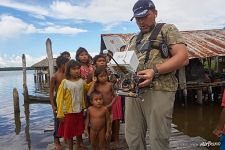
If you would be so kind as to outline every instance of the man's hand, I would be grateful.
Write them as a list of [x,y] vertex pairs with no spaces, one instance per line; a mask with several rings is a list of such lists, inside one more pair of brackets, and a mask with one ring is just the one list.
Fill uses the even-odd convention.
[[148,69],[140,71],[137,73],[137,74],[139,78],[145,80],[143,82],[139,83],[139,87],[144,87],[148,86],[151,82],[154,76],[154,72],[153,69]]

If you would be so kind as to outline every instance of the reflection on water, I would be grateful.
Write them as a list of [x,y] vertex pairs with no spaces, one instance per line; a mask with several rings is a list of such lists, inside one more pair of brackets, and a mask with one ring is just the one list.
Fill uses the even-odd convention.
[[[45,150],[48,144],[53,142],[53,137],[51,132],[44,132],[44,129],[48,127],[51,124],[53,124],[53,117],[50,105],[46,104],[32,104],[28,105],[24,104],[23,89],[22,81],[23,81],[22,75],[22,71],[0,71],[0,97],[1,101],[0,110],[0,140],[1,150],[25,150],[29,149],[36,150]],[[37,90],[36,91],[33,79],[33,71],[27,71],[27,83],[29,94],[35,95]],[[13,89],[14,87],[18,89],[19,97],[20,113],[14,113],[13,96]]]
[[28,149],[30,150],[31,148],[31,144],[30,131],[29,132],[30,128],[29,130],[30,124],[30,117],[29,119],[30,116],[29,103],[26,103],[27,100],[24,99],[24,103],[25,101],[24,105],[24,109],[25,115],[26,125],[25,130],[26,138],[28,145]]
[[21,128],[20,112],[16,112],[14,113],[15,125],[15,130],[17,136],[20,132]]
[[[188,106],[184,107],[178,104],[175,105],[175,107],[173,117],[173,123],[177,125],[179,130],[192,137],[200,136],[207,140],[208,141],[217,142],[218,140],[212,133],[212,132],[216,126],[217,121],[218,121],[221,110],[220,104],[219,103],[217,104],[210,103],[201,105],[195,104],[188,104]],[[214,150],[218,148],[219,147],[211,147],[210,149]]]

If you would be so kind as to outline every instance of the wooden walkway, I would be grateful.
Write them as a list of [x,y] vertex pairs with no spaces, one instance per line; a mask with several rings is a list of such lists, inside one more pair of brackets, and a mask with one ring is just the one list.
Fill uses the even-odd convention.
[[[176,129],[176,125],[172,124],[171,132],[170,145],[170,150],[207,150],[207,148],[200,145],[204,142],[208,142],[206,140],[198,136],[199,137],[190,137],[181,132]],[[129,150],[125,141],[124,130],[124,124],[121,124],[120,135],[120,143],[118,148],[116,149],[121,150]],[[84,144],[88,146],[88,150],[91,149],[88,139],[85,137],[83,137],[84,141]],[[50,150],[54,150],[54,144],[52,143],[53,144],[49,144],[47,149]],[[146,140],[147,144],[147,148],[149,149],[149,137],[147,132]],[[62,144],[64,148],[64,150],[66,150],[68,149],[66,144],[62,142]],[[45,130],[46,132],[51,130],[52,127],[49,127],[51,128]]]

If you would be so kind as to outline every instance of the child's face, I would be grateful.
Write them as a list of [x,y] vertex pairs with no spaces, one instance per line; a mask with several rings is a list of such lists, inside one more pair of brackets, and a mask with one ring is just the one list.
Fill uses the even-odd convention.
[[79,56],[79,58],[80,62],[85,63],[87,63],[89,59],[88,54],[85,52],[81,52]]
[[99,82],[107,82],[108,80],[108,74],[105,72],[103,72],[99,74],[97,78]]
[[80,75],[80,67],[78,66],[74,66],[76,67],[71,67],[70,70],[70,74],[72,78],[78,78]]
[[92,105],[96,107],[101,107],[103,104],[103,98],[101,94],[97,94],[93,96],[92,101]]
[[98,58],[96,62],[96,67],[106,67],[107,66],[106,59],[104,58]]

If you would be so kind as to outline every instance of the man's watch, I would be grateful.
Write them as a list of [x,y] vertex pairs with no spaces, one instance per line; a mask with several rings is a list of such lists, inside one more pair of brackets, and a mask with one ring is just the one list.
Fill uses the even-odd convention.
[[160,75],[158,70],[155,64],[152,66],[152,68],[154,72],[154,78],[158,78]]

